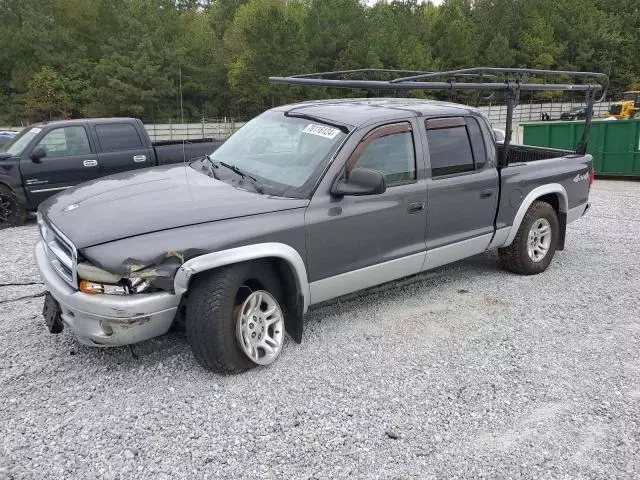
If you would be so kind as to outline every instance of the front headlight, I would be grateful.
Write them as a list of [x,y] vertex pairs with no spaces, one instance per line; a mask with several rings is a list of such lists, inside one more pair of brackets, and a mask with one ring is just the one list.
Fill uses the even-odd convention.
[[77,267],[77,273],[81,280],[79,286],[79,290],[85,293],[93,295],[95,294],[128,295],[134,293],[143,293],[151,287],[150,283],[142,277],[134,276],[127,278],[109,272],[99,268],[91,264],[82,262]]
[[80,280],[79,289],[84,293],[93,294],[127,295],[131,294],[160,291],[172,292],[174,288],[174,281],[175,275],[180,266],[184,263],[185,259],[182,253],[171,251],[152,259],[139,261],[127,259],[118,267],[113,267],[114,273],[97,266],[93,263],[101,263],[86,257],[77,264],[77,273]]
[[79,263],[77,266],[77,271],[78,275],[81,279],[101,283],[117,284],[122,280],[122,276],[113,274],[88,263]]

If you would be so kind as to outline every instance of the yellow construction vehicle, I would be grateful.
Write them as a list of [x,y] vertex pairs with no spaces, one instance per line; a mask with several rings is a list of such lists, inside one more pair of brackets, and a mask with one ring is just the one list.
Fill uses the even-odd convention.
[[637,113],[640,109],[640,91],[629,91],[623,92],[623,96],[622,100],[612,103],[609,110],[604,115],[605,118],[626,119],[634,118]]

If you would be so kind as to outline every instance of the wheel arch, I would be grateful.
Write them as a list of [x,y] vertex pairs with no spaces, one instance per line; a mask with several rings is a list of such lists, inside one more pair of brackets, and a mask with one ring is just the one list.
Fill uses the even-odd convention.
[[14,213],[13,223],[8,221],[8,226],[20,226],[24,224],[28,217],[28,204],[23,192],[21,189],[17,189],[9,183],[4,175],[0,175],[0,194],[8,195],[14,202],[16,206],[16,210]]
[[18,198],[18,196],[15,190],[10,184],[9,182],[5,180],[1,175],[0,177],[0,189],[5,189]]
[[534,201],[544,201],[552,205],[558,216],[560,227],[558,246],[558,250],[564,249],[564,241],[566,225],[566,215],[568,211],[568,197],[565,189],[560,183],[553,183],[540,186],[532,190],[525,198],[518,209],[506,240],[502,247],[510,246],[516,236],[522,222],[526,213]]
[[196,257],[186,262],[178,269],[174,281],[175,294],[182,295],[188,291],[191,279],[197,274],[224,266],[255,260],[268,260],[272,262],[282,280],[287,312],[286,329],[296,342],[300,342],[302,337],[302,317],[309,305],[310,297],[309,286],[305,264],[299,253],[289,245],[275,242],[249,245],[215,252]]

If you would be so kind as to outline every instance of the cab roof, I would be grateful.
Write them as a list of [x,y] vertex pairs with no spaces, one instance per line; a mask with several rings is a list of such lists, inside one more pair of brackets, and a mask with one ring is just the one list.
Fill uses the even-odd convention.
[[130,123],[139,121],[138,119],[126,117],[101,117],[99,118],[92,118],[70,119],[45,121],[33,124],[28,127],[43,127],[51,125],[58,126],[66,126],[83,125],[88,123],[95,124],[115,123],[124,122]]
[[359,99],[341,99],[309,101],[277,107],[273,110],[286,112],[290,114],[304,114],[325,120],[354,127],[359,127],[366,124],[389,120],[401,119],[413,117],[450,116],[454,115],[479,114],[479,110],[468,106],[446,102],[406,98],[363,98]]

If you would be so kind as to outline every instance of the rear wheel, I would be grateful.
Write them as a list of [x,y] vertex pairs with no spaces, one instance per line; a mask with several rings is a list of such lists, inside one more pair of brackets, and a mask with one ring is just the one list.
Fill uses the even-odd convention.
[[193,280],[186,306],[186,329],[187,337],[195,357],[202,366],[209,370],[225,374],[239,373],[259,365],[267,365],[274,362],[281,352],[284,340],[284,313],[282,307],[282,291],[278,275],[273,267],[267,262],[253,262],[233,265],[200,275]]
[[27,221],[28,213],[20,204],[14,193],[8,188],[0,184],[0,230],[8,227],[25,225],[23,224]]
[[556,212],[550,204],[540,201],[535,201],[529,208],[522,221],[517,234],[510,246],[499,249],[499,255],[502,266],[507,270],[524,275],[538,274],[546,270],[554,257],[559,235],[559,224]]

